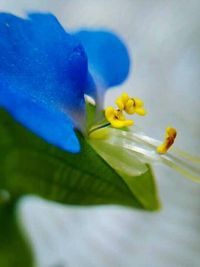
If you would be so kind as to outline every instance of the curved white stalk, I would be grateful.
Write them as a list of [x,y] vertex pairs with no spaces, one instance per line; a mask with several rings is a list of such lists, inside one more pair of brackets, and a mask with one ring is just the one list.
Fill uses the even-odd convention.
[[179,149],[172,148],[170,151],[165,154],[160,154],[156,152],[156,148],[160,145],[161,142],[145,135],[143,133],[126,131],[111,128],[109,129],[110,137],[103,142],[132,151],[139,160],[145,163],[151,163],[155,162],[162,163],[166,165],[175,170],[187,178],[196,182],[200,182],[200,159],[185,152]]

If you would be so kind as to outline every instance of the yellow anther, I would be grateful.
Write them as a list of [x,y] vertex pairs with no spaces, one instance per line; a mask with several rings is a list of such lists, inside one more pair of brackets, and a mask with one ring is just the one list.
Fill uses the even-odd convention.
[[157,152],[161,154],[165,154],[172,145],[174,143],[177,133],[176,129],[170,127],[166,128],[166,133],[164,143],[157,147]]
[[143,107],[144,104],[142,100],[138,98],[130,98],[127,93],[123,93],[120,97],[117,98],[116,103],[118,107],[120,110],[124,110],[127,113],[131,115],[132,114],[137,113],[139,115],[144,116],[146,114],[146,110]]
[[111,124],[114,128],[120,128],[132,126],[134,122],[132,121],[134,120],[127,120],[120,109],[116,110],[112,107],[107,107],[105,110],[105,116],[106,118]]
[[126,104],[129,99],[129,97],[127,93],[122,93],[122,95],[121,96],[117,98],[115,102],[118,107],[120,110],[124,110]]

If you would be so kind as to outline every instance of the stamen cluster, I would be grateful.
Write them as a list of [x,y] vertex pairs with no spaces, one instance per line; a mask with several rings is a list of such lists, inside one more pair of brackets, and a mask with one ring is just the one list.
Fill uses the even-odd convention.
[[143,108],[143,104],[144,105],[142,100],[138,98],[130,98],[127,93],[122,93],[122,95],[121,96],[117,98],[115,102],[118,108],[119,109],[114,109],[114,108],[110,106],[105,109],[105,116],[106,118],[114,128],[120,128],[132,126],[134,124],[134,120],[126,119],[124,112],[130,115],[137,114],[141,116],[143,116],[146,114],[146,110]]

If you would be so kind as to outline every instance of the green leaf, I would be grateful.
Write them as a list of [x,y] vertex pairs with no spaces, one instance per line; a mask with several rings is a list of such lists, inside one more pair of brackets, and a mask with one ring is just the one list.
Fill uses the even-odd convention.
[[[61,203],[84,205],[109,204],[118,204],[131,207],[152,210],[158,209],[159,205],[156,192],[155,184],[152,183],[150,188],[148,179],[153,180],[153,177],[149,169],[142,178],[135,182],[136,188],[133,181],[138,179],[136,177],[128,183],[129,177],[123,178],[100,157],[80,134],[78,135],[81,145],[81,153],[77,154],[68,153],[57,148],[47,143],[21,126],[12,119],[5,111],[1,110],[0,113],[0,188],[7,190],[15,197],[27,194],[35,194],[50,200],[57,201]],[[155,203],[151,202],[149,206],[144,204],[138,196],[143,186],[148,188],[145,191],[148,197],[152,194]],[[143,194],[142,198],[146,198]],[[148,190],[152,191],[149,194]]]
[[14,202],[10,202],[8,203],[0,205],[0,267],[33,267],[33,260],[30,246],[21,228],[17,219],[16,212],[16,206]]

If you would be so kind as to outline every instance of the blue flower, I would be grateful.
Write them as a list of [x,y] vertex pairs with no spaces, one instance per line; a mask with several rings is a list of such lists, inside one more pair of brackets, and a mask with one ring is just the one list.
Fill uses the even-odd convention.
[[[35,13],[30,15],[25,19],[17,17],[11,14],[0,13],[0,107],[4,108],[18,121],[48,142],[70,152],[80,152],[80,144],[73,129],[78,128],[84,132],[86,124],[85,94],[91,96],[95,99],[97,111],[101,109],[105,90],[123,82],[128,75],[130,62],[127,50],[122,41],[115,35],[109,32],[84,30],[70,34],[66,32],[53,15]],[[162,143],[137,131],[124,131],[123,127],[133,125],[133,120],[126,119],[125,113],[132,114],[145,115],[146,112],[143,107],[143,103],[140,99],[130,97],[124,92],[116,101],[117,109],[110,107],[106,108],[105,115],[107,123],[94,125],[88,131],[90,143],[100,156],[106,160],[114,169],[133,174],[140,175],[146,171],[146,163],[159,162],[164,163],[192,180],[200,182],[199,168],[193,165],[199,163],[199,159],[183,151],[174,149],[172,154],[166,153],[172,145],[176,137],[176,130],[171,127],[167,127],[165,139]],[[123,156],[119,157],[113,153],[113,146],[117,149],[119,148]],[[99,137],[103,140],[96,141]]]
[[101,104],[103,92],[108,88],[120,84],[127,77],[129,70],[129,58],[127,50],[122,41],[114,34],[104,31],[93,31],[85,30],[71,34],[67,33],[54,16],[50,14],[41,14],[37,13],[31,14],[25,19],[6,13],[0,13],[0,106],[9,111],[15,119],[40,136],[50,143],[71,152],[78,152],[80,148],[79,142],[74,131],[74,127],[79,127],[84,124],[85,116],[85,109],[84,94],[88,94],[97,100]]

